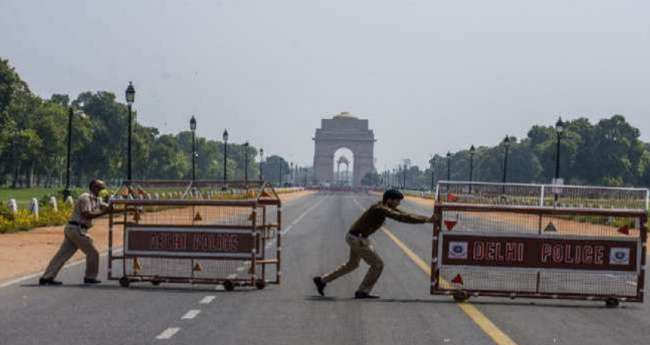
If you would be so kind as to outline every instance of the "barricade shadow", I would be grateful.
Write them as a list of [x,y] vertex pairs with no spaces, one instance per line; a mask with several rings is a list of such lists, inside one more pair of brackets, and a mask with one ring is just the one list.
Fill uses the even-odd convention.
[[228,291],[221,289],[217,290],[214,286],[207,287],[189,286],[165,286],[164,284],[159,286],[147,286],[146,283],[142,283],[142,285],[134,284],[127,288],[108,283],[108,284],[93,285],[81,284],[65,284],[58,286],[41,286],[37,284],[21,284],[20,287],[50,289],[71,289],[124,291],[125,292],[133,291],[134,292],[142,291],[164,293],[204,293],[208,292],[216,294],[219,293],[226,293],[230,294],[237,293],[249,293],[259,291],[254,287],[239,287],[232,291]]
[[[610,310],[623,309],[630,310],[641,309],[635,303],[623,304],[616,308],[609,308],[605,306],[604,302],[598,301],[588,302],[589,304],[585,304],[571,303],[571,301],[563,302],[552,302],[528,301],[520,300],[522,301],[474,300],[467,302],[462,302],[479,306],[533,307],[540,308],[578,309],[606,309]],[[413,299],[391,298],[367,299],[360,300],[353,297],[340,297],[312,295],[304,297],[306,301],[317,302],[328,302],[332,303],[337,302],[379,303],[417,304],[460,304],[451,298],[447,299]]]

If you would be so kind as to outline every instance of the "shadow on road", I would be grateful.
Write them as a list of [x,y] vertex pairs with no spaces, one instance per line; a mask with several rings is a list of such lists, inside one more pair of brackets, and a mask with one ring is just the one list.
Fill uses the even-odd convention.
[[[527,307],[552,308],[585,309],[610,309],[605,306],[603,302],[592,302],[589,304],[546,302],[541,303],[532,301],[472,301],[471,304],[478,306],[498,306]],[[388,298],[371,299],[359,300],[352,297],[344,297],[320,296],[314,295],[305,297],[305,301],[322,302],[348,302],[353,301],[361,303],[402,303],[406,304],[410,303],[425,304],[459,304],[450,298],[448,299],[410,299]],[[618,307],[618,309],[628,309],[633,310],[639,308],[633,304],[626,304]]]
[[171,292],[178,293],[204,293],[208,292],[213,293],[243,293],[260,291],[253,287],[239,287],[233,291],[217,290],[212,286],[211,287],[185,286],[159,286],[133,285],[127,288],[116,285],[97,285],[75,284],[66,284],[59,286],[40,286],[37,284],[22,284],[21,287],[51,289],[75,289],[123,291],[125,292],[132,291],[143,291],[161,293],[167,293]]

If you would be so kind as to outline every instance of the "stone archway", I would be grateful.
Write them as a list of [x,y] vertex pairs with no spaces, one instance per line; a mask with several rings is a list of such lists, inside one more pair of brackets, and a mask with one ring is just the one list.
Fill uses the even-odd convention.
[[330,119],[321,119],[321,128],[318,128],[313,139],[315,143],[314,166],[314,184],[334,183],[334,155],[337,150],[341,148],[346,148],[352,151],[354,157],[353,162],[353,177],[352,182],[355,187],[361,185],[361,180],[367,173],[375,171],[374,162],[374,144],[375,140],[373,131],[369,129],[368,120],[356,118],[347,112],[343,112]]

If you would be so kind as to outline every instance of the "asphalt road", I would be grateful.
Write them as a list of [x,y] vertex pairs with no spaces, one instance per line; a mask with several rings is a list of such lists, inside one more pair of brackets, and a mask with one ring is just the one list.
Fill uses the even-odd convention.
[[[509,340],[517,344],[650,344],[650,307],[646,304],[625,304],[616,309],[605,309],[601,303],[515,300],[480,298],[471,300],[473,312],[443,296],[429,296],[429,276],[384,231],[378,231],[371,240],[385,262],[384,272],[373,292],[382,296],[382,300],[362,301],[351,299],[367,268],[364,263],[357,271],[328,285],[326,299],[317,296],[310,277],[333,269],[347,259],[348,251],[343,235],[364,207],[369,206],[377,197],[358,194],[316,194],[285,204],[283,214],[286,233],[283,242],[283,280],[280,286],[272,285],[263,290],[240,288],[231,293],[215,286],[163,285],[156,287],[146,284],[135,284],[126,290],[113,281],[90,287],[82,286],[83,264],[69,267],[58,277],[67,284],[60,287],[38,287],[35,278],[0,289],[0,344],[325,344],[505,344]],[[431,252],[431,225],[408,225],[388,221],[385,226],[415,255],[427,262]],[[414,203],[404,202],[404,208],[430,215],[431,210]],[[102,259],[100,276],[105,277],[106,262]],[[490,322],[499,332],[484,325]]]

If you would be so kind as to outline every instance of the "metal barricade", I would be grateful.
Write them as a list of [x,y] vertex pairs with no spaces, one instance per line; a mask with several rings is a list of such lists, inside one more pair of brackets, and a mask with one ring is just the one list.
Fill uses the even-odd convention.
[[[231,290],[238,286],[255,286],[260,289],[265,287],[267,283],[279,284],[281,275],[281,201],[271,186],[263,182],[231,183],[227,185],[219,181],[128,181],[109,206],[114,210],[109,219],[109,241],[108,280],[117,280],[126,287],[135,282],[150,282],[155,285],[163,283],[223,284],[226,290]],[[122,240],[122,249],[119,256],[114,246],[118,235]]]
[[439,218],[433,229],[431,294],[449,294],[459,301],[474,296],[490,296],[592,300],[603,300],[610,306],[618,305],[619,301],[642,302],[647,250],[647,208],[648,190],[592,187],[472,183],[471,191],[467,182],[446,182],[439,183],[434,212]]

